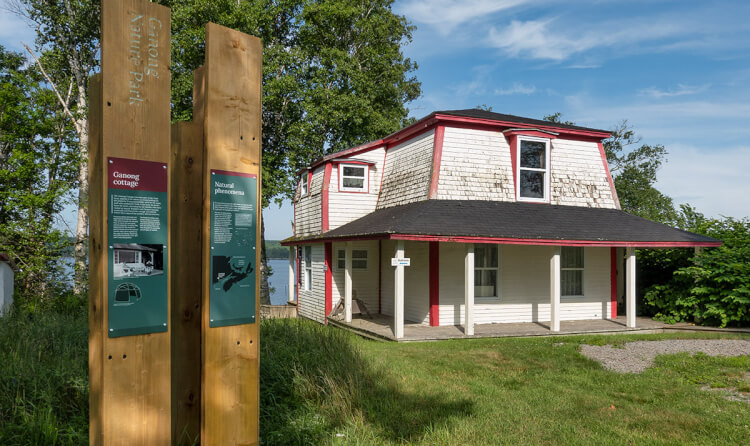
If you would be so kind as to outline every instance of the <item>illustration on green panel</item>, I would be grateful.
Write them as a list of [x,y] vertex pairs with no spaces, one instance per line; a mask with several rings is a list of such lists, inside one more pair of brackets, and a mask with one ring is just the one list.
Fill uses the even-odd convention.
[[167,331],[168,306],[167,249],[167,167],[166,163],[116,158],[108,158],[108,335],[114,337],[161,332]]
[[256,310],[256,266],[257,194],[257,181],[255,175],[223,171],[211,170],[210,237],[211,261],[210,263],[209,326],[214,327],[254,323]]

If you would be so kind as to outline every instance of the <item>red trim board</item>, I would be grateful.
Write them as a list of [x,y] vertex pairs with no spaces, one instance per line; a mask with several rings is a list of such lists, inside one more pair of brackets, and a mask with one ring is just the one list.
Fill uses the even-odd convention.
[[384,153],[383,164],[381,170],[381,175],[380,184],[378,190],[378,197],[376,203],[376,209],[378,208],[379,202],[381,196],[384,173],[386,168],[386,164],[388,151],[388,146],[384,146]]
[[322,226],[322,232],[327,232],[329,229],[329,196],[330,182],[332,167],[332,163],[326,163],[324,170],[324,174],[322,190],[321,195],[321,204]]
[[429,301],[430,305],[429,310],[429,316],[430,326],[439,326],[439,242],[429,242]]
[[611,190],[612,196],[615,203],[617,209],[621,209],[619,200],[608,165],[606,157],[606,153],[603,147],[603,143],[599,141],[598,147],[600,154],[604,167]]
[[510,148],[510,152],[511,162],[513,181],[514,199],[518,202],[517,189],[518,191],[517,183],[518,181],[516,177],[517,175],[517,162],[518,164],[517,155],[517,134],[513,133],[511,134],[505,135]]
[[610,247],[610,260],[611,264],[610,273],[611,297],[611,319],[617,319],[617,253],[616,255],[617,249],[616,247]]
[[439,174],[441,165],[443,142],[444,142],[445,126],[443,125],[438,125],[435,129],[433,145],[433,154],[432,171],[429,198],[436,198],[437,196],[439,180]]
[[324,310],[325,312],[324,319],[326,326],[328,323],[328,316],[332,310],[332,243],[327,241],[324,245],[325,273],[325,285],[324,289],[325,297]]

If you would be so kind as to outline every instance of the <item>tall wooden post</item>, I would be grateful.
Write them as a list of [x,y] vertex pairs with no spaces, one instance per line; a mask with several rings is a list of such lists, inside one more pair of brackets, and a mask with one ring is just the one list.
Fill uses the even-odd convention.
[[172,257],[172,311],[171,316],[172,352],[172,436],[174,444],[192,444],[200,437],[201,381],[201,363],[202,265],[201,259],[203,222],[202,218],[204,185],[203,181],[204,161],[203,119],[204,107],[203,95],[205,80],[203,67],[194,72],[193,106],[193,121],[172,124],[172,149],[170,166],[171,178],[171,209],[174,220],[180,224],[171,225]]
[[170,16],[168,8],[141,0],[102,1],[101,73],[93,77],[90,86],[91,145],[89,151],[90,184],[89,211],[91,219],[90,234],[89,364],[90,380],[90,445],[115,444],[162,445],[170,443],[170,371],[169,294],[168,173],[170,138]]
[[[257,243],[260,239],[261,179],[261,79],[262,47],[260,39],[209,22],[206,28],[206,45],[204,106],[203,225],[202,261],[203,269],[201,337],[202,344],[201,444],[205,446],[236,444],[250,445],[258,442],[259,405],[258,302],[260,279],[260,250]],[[254,235],[245,231],[254,224]]]

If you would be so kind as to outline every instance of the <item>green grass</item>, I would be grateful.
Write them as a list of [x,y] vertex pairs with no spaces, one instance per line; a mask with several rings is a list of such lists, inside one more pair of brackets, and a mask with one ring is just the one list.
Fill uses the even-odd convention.
[[[429,343],[401,344],[367,341],[343,331],[302,320],[278,320],[261,322],[261,438],[262,444],[374,444],[750,444],[750,404],[726,400],[721,393],[701,390],[704,385],[750,392],[750,357],[722,358],[684,354],[660,356],[645,373],[623,375],[608,371],[577,353],[579,344],[619,344],[635,339],[736,338],[741,336],[682,333],[678,334],[507,339],[454,340]],[[88,402],[86,354],[86,316],[83,312],[72,315],[14,316],[0,319],[0,445],[87,444]]]

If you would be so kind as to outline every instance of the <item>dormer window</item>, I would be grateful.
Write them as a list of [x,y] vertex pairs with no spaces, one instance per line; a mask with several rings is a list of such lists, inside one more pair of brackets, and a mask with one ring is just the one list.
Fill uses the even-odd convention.
[[519,136],[517,144],[518,146],[517,196],[519,201],[540,202],[549,202],[549,186],[550,176],[549,172],[550,140],[548,139]]
[[361,164],[339,164],[339,191],[358,192],[368,192],[368,174],[369,166]]
[[308,175],[306,172],[301,175],[300,180],[300,193],[301,197],[307,196],[308,194],[309,188],[308,179]]

